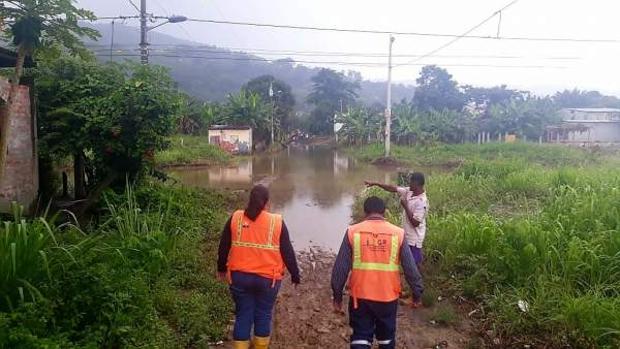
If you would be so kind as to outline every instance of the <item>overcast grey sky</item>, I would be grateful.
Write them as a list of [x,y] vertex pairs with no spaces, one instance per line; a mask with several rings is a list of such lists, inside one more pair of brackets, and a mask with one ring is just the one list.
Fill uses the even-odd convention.
[[[507,4],[508,0],[317,0],[308,1],[294,0],[148,0],[149,11],[162,15],[179,14],[194,18],[315,26],[461,34]],[[514,87],[531,89],[539,93],[549,93],[558,89],[575,87],[593,89],[620,95],[620,43],[591,43],[535,42],[468,39],[464,38],[434,55],[416,63],[444,65],[460,83],[487,86],[505,84]],[[185,39],[225,47],[254,49],[372,53],[387,53],[388,35],[321,32],[260,28],[198,23],[185,23],[181,25],[167,25],[156,30]],[[620,2],[615,0],[521,0],[502,13],[501,36],[619,39],[618,18]],[[423,55],[445,43],[451,39],[405,36],[396,36],[394,55]],[[94,11],[99,17],[136,13],[128,0],[79,0],[80,5]],[[359,70],[369,80],[386,80],[386,67],[359,67],[338,65],[331,68]],[[311,60],[385,63],[386,58],[359,57],[294,57],[298,59]],[[394,69],[393,79],[400,82],[412,82],[419,72],[420,66],[402,66]],[[499,16],[471,33],[477,35],[496,35]],[[476,67],[454,67],[449,64],[524,66],[546,66],[539,69]],[[519,58],[486,58],[461,56],[507,56]],[[397,56],[395,63],[403,63],[413,58]],[[129,25],[137,25],[136,21],[129,21]]]

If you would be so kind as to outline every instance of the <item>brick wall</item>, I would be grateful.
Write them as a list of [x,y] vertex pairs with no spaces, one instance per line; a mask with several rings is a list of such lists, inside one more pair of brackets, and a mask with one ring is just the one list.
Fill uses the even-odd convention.
[[[28,87],[21,85],[15,95],[15,101],[9,111],[7,105],[0,109],[2,117],[9,115],[10,125],[7,161],[5,172],[0,184],[0,212],[8,212],[12,201],[16,201],[27,209],[31,208],[35,202],[38,194],[38,168],[36,152],[36,132],[35,121],[31,114],[30,91]],[[4,82],[0,82],[0,96],[6,95],[5,89],[11,87]]]

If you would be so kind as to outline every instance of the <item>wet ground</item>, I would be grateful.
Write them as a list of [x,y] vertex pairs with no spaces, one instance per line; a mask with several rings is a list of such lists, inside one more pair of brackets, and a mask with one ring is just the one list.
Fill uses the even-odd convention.
[[[332,312],[330,277],[336,252],[342,241],[346,228],[351,222],[351,207],[357,194],[364,189],[364,179],[395,183],[399,169],[395,167],[381,167],[358,162],[343,154],[325,147],[302,147],[272,155],[266,155],[244,158],[235,166],[202,168],[198,167],[176,168],[170,173],[185,185],[239,191],[249,190],[254,184],[261,183],[269,186],[271,194],[271,211],[282,214],[289,229],[302,271],[302,284],[296,289],[291,286],[289,278],[283,285],[275,310],[272,349],[333,348],[347,348],[350,332],[346,315]],[[436,308],[414,310],[403,303],[399,308],[398,321],[397,348],[419,349],[426,348],[466,348],[470,326],[461,314],[457,314],[455,324],[448,326],[441,326],[431,321]],[[230,342],[225,342],[218,347],[230,348]]]
[[[331,253],[317,248],[310,248],[299,253],[299,260],[303,275],[303,282],[297,289],[292,286],[289,279],[285,280],[277,302],[274,318],[274,326],[271,349],[336,348],[348,348],[350,332],[347,315],[332,312],[331,293],[329,281],[335,256]],[[402,301],[398,309],[397,349],[418,349],[435,348],[439,349],[468,348],[470,325],[468,321],[460,320],[455,325],[443,326],[433,323],[433,314],[436,308],[412,309]],[[231,343],[227,342],[220,347],[228,349],[232,348]]]

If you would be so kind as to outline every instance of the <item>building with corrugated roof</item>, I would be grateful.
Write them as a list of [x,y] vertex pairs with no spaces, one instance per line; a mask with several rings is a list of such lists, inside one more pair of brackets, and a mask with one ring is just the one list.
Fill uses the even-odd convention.
[[565,108],[560,111],[563,120],[561,124],[547,127],[547,141],[553,143],[562,143],[582,145],[597,144],[603,145],[620,144],[620,109],[614,108]]

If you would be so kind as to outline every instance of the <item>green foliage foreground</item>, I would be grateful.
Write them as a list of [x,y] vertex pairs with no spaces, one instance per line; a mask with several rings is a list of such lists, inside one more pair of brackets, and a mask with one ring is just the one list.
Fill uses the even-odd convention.
[[[549,347],[600,348],[618,348],[620,343],[620,176],[617,165],[602,162],[600,157],[580,150],[530,145],[495,145],[481,147],[457,146],[422,149],[398,149],[399,159],[416,163],[433,156],[444,161],[462,153],[461,164],[455,171],[429,175],[428,192],[431,209],[426,244],[429,277],[445,287],[481,306],[479,324],[485,329],[492,329],[505,348],[518,343],[544,344]],[[372,188],[361,197],[373,194],[385,197],[389,203],[388,219],[400,225],[400,210],[395,197]],[[360,215],[360,199],[355,212]],[[412,154],[420,154],[413,162]]]
[[86,234],[71,224],[57,225],[52,219],[29,222],[16,213],[13,221],[5,223],[0,230],[0,348],[113,348],[128,347],[169,348],[208,348],[208,342],[223,337],[229,318],[230,308],[225,286],[214,280],[213,256],[217,233],[225,216],[224,197],[214,192],[188,190],[160,185],[143,185],[134,192],[130,189],[122,195],[108,194],[103,223]]

